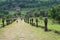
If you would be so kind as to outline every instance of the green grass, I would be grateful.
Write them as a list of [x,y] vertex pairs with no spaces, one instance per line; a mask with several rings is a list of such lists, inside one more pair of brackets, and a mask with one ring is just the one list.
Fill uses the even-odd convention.
[[21,11],[22,14],[26,14],[27,12],[28,11],[23,11],[25,10]]
[[9,11],[9,14],[12,15],[18,13],[15,11]]
[[[53,23],[51,19],[49,19],[48,22],[48,29],[55,30],[56,30],[60,31],[60,25],[56,23]],[[39,25],[44,26],[44,20],[40,20]]]

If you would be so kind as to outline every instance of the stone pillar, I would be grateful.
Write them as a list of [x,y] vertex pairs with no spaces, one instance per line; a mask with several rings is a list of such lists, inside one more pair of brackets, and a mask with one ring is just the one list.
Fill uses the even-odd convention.
[[31,23],[31,17],[30,19],[30,25]]
[[6,26],[4,24],[4,20],[6,19],[2,18],[2,27]]
[[7,26],[8,25],[10,24],[10,20],[8,19],[6,19]]
[[38,27],[38,18],[36,18],[36,27]]
[[44,19],[45,31],[49,31],[48,30],[47,26],[48,20],[46,16]]
[[33,17],[31,20],[31,24],[33,25]]

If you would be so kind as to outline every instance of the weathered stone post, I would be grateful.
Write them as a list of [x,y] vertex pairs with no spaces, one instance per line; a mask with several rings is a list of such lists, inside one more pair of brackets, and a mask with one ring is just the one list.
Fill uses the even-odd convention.
[[27,22],[26,16],[25,14],[24,21],[25,22]]
[[2,27],[6,26],[4,24],[4,20],[6,19],[2,18]]
[[30,19],[30,25],[31,23],[31,17]]
[[26,19],[28,24],[29,22],[29,16],[27,14],[27,18]]
[[26,22],[26,19],[24,17],[24,22]]
[[36,27],[38,27],[38,18],[36,18]]
[[22,21],[22,16],[21,19]]
[[48,31],[47,25],[48,21],[47,17],[44,18],[44,22],[45,28],[44,27],[45,31]]
[[33,17],[31,20],[31,24],[33,25]]
[[29,23],[29,17],[27,20],[27,23]]
[[10,24],[10,20],[8,19],[6,19],[7,26],[8,25]]
[[8,20],[6,18],[6,23],[8,26]]

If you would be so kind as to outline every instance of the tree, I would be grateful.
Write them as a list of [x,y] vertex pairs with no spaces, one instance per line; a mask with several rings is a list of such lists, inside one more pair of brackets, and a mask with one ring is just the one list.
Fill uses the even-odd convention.
[[37,13],[34,14],[35,17],[39,17],[41,15]]
[[60,10],[59,6],[57,7],[52,7],[50,13],[50,17],[54,19],[55,20],[59,21],[60,24]]
[[57,15],[56,10],[53,6],[51,12],[51,16],[54,20]]

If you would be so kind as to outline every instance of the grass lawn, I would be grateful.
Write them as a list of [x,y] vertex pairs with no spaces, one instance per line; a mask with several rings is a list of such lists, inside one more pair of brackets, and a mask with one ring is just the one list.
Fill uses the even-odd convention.
[[[51,19],[49,19],[48,22],[48,29],[55,30],[56,30],[60,31],[60,25],[56,23],[53,23]],[[44,20],[38,20],[40,21],[39,24],[39,25],[44,26]]]
[[9,14],[12,15],[18,13],[15,11],[9,11]]

